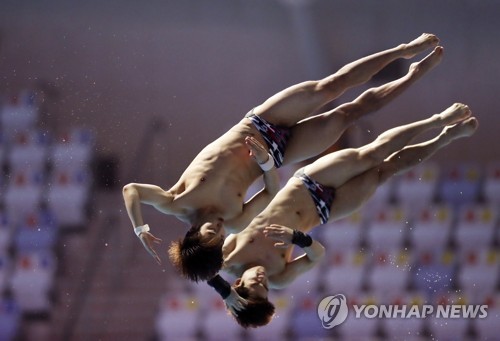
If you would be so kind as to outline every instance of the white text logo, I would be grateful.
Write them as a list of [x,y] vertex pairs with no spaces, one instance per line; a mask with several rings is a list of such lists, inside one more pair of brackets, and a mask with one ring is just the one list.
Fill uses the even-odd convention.
[[330,329],[340,324],[346,320],[348,313],[348,309],[345,295],[338,294],[337,295],[325,297],[318,305],[318,315],[322,323],[323,328]]
[[[365,318],[369,319],[378,318],[390,319],[400,318],[404,319],[411,318],[424,319],[429,316],[436,318],[449,319],[472,319],[476,318],[483,319],[488,316],[488,305],[466,305],[460,304],[436,305],[422,304],[424,305],[410,304],[406,305],[402,304],[382,305],[369,304],[367,305],[359,305],[353,304],[354,314],[354,319]],[[330,329],[342,323],[347,319],[348,311],[347,300],[345,296],[341,294],[324,297],[319,304],[317,310],[318,316],[321,321],[323,328]]]

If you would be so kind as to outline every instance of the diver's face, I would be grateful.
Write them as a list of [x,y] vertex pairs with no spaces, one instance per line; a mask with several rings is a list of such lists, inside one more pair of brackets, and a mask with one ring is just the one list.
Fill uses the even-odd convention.
[[221,219],[217,219],[217,220],[209,222],[204,223],[200,228],[199,232],[202,237],[210,239],[217,238],[223,240],[224,240],[225,232],[223,225],[223,221]]
[[246,287],[250,292],[262,298],[267,298],[268,292],[268,282],[266,273],[264,267],[260,266],[256,266],[246,270],[238,280],[237,285]]

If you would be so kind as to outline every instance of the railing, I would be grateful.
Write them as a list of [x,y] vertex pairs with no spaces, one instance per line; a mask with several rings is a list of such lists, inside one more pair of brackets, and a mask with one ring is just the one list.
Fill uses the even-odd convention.
[[[71,340],[77,327],[79,322],[84,318],[83,313],[86,301],[90,294],[92,283],[96,278],[96,274],[102,261],[105,245],[104,240],[114,240],[118,246],[122,239],[120,236],[120,209],[110,211],[103,221],[93,228],[99,228],[92,243],[92,247],[88,257],[80,279],[80,283],[75,293],[76,300],[73,304],[64,324],[62,335],[62,340]],[[145,129],[135,152],[134,161],[125,178],[126,181],[132,181],[138,178],[142,169],[141,165],[145,164],[151,150],[155,135],[164,127],[163,120],[159,118],[153,118]],[[113,296],[108,298],[111,303],[114,297],[119,294],[122,285],[123,273],[121,265],[132,257],[139,243],[134,243],[124,248],[128,252],[122,253],[118,253],[114,261],[115,263],[111,270],[114,272],[111,276],[111,292]]]
[[62,340],[71,340],[73,333],[82,314],[83,309],[100,262],[102,258],[103,249],[102,244],[98,241],[107,240],[115,228],[117,221],[117,217],[114,213],[107,216],[98,227],[99,231],[96,235],[85,266],[81,276],[80,285],[76,291],[75,295],[76,299],[69,312],[65,322],[62,334]]

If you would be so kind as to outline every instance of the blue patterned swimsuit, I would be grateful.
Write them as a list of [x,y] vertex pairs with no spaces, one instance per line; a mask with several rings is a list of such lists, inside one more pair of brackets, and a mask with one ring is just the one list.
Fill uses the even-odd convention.
[[303,167],[294,174],[294,176],[300,179],[308,190],[313,200],[320,218],[321,224],[327,223],[330,215],[331,206],[335,198],[336,192],[335,188],[325,186],[317,182],[304,173]]
[[260,117],[254,114],[252,109],[245,117],[251,120],[256,128],[260,133],[264,139],[274,160],[275,166],[278,168],[282,166],[287,143],[290,137],[291,133],[289,127],[283,127],[271,124]]

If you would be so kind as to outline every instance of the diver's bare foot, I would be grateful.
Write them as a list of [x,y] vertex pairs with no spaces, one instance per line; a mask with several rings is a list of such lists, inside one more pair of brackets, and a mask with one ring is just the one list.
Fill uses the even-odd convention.
[[430,70],[440,63],[442,59],[443,55],[443,50],[444,50],[442,46],[436,46],[432,52],[420,61],[410,65],[409,69],[411,73],[424,73]]
[[471,116],[471,112],[470,108],[466,105],[461,103],[455,103],[439,114],[437,116],[442,126],[443,125],[451,125],[462,121]]
[[451,141],[459,138],[472,136],[478,128],[479,124],[478,120],[474,117],[469,117],[459,122],[454,125],[445,127],[443,131]]
[[417,54],[431,47],[438,45],[439,41],[439,38],[433,34],[423,33],[422,35],[410,42],[406,44],[402,44],[401,47],[403,50],[403,56],[401,57],[408,59],[413,57]]

